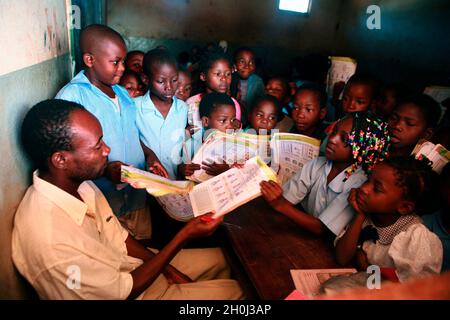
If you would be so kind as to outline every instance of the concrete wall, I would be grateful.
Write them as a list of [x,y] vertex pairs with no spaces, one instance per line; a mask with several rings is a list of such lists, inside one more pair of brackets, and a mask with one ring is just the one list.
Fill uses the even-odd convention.
[[[449,35],[450,29],[450,2],[446,0],[434,0],[430,1],[420,0],[352,0],[343,2],[340,28],[338,32],[335,51],[339,54],[351,56],[358,60],[360,70],[377,74],[390,81],[418,82],[419,86],[436,82],[440,82],[450,77],[450,39]],[[381,30],[369,30],[366,26],[367,17],[366,8],[373,3],[381,7]]]
[[[175,54],[198,43],[217,42],[222,39],[227,40],[232,49],[243,44],[255,47],[260,59],[272,69],[280,68],[285,70],[291,57],[312,52],[318,53],[351,56],[358,60],[360,70],[372,72],[392,81],[403,80],[427,83],[440,82],[449,77],[450,69],[448,55],[450,51],[450,38],[448,34],[450,27],[450,2],[445,0],[313,0],[310,16],[287,14],[277,10],[278,0],[163,0],[107,0],[107,23],[127,37],[129,49],[147,50],[161,44],[165,45]],[[368,16],[365,11],[369,5],[379,5],[381,9],[381,30],[367,30],[366,23]]]
[[28,109],[36,103],[42,100],[54,97],[59,88],[70,80],[70,63],[65,0],[16,1],[0,0],[0,41],[2,48],[0,52],[0,153],[1,157],[0,168],[0,299],[27,297],[27,292],[15,271],[11,259],[11,235],[14,213],[24,193],[30,182],[31,172],[31,167],[20,146],[19,135],[20,126],[23,118]]
[[335,32],[341,0],[313,0],[310,17],[278,11],[278,1],[258,0],[151,0],[107,0],[107,23],[112,27],[128,38],[129,50],[138,49],[146,51],[158,45],[163,44],[176,54],[183,50],[189,49],[193,44],[212,42],[216,43],[222,39],[227,40],[231,49],[244,45],[254,47],[259,57],[264,62],[270,64],[272,68],[283,67],[283,61],[289,60],[294,55],[299,52],[330,52],[335,36]]

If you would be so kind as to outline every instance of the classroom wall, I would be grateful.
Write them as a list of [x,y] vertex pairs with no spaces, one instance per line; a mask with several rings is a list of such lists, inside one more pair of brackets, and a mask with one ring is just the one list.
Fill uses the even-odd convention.
[[29,293],[15,271],[11,259],[11,235],[14,213],[26,189],[31,181],[31,166],[20,145],[19,136],[20,125],[27,110],[39,101],[54,97],[59,88],[69,80],[71,73],[66,13],[66,2],[59,0],[17,1],[0,0],[0,20],[2,24],[0,31],[0,42],[2,47],[0,53],[0,153],[1,157],[0,166],[0,288],[0,299],[13,299],[29,297]]
[[[430,1],[420,0],[352,0],[343,2],[340,21],[340,27],[337,34],[335,53],[355,57],[358,61],[360,70],[373,73],[393,82],[403,80],[407,83],[417,82],[423,85],[434,83],[439,83],[446,79],[450,80],[450,38],[448,33],[450,29],[450,2],[446,0],[434,0]],[[374,4],[381,8],[381,30],[369,30],[365,24],[369,16],[366,12],[367,7]]]
[[146,51],[160,44],[165,45],[176,54],[183,50],[189,50],[193,45],[198,44],[204,45],[208,42],[216,43],[224,38],[232,49],[244,44],[255,48],[259,57],[265,62],[269,63],[269,68],[284,67],[283,62],[289,59],[298,52],[329,52],[334,39],[339,10],[341,1],[319,0],[313,0],[311,10],[312,14],[308,17],[295,14],[290,14],[278,11],[278,0],[265,1],[255,0],[163,0],[107,0],[107,23],[126,37],[130,50],[137,49]]

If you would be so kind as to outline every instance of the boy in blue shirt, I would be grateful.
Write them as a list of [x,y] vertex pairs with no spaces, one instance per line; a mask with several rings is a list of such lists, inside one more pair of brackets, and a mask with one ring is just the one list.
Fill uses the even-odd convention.
[[112,148],[108,158],[108,164],[104,176],[94,181],[104,194],[115,214],[127,229],[138,239],[150,238],[151,232],[150,216],[147,204],[147,195],[145,190],[134,189],[129,186],[120,185],[120,171],[122,163],[141,169],[147,169],[165,177],[167,173],[151,150],[146,150],[145,156],[140,143],[138,130],[136,126],[136,109],[133,101],[126,90],[118,85],[125,69],[124,65],[127,49],[124,41],[120,34],[107,26],[99,25],[90,25],[81,32],[80,39],[80,44],[85,70],[79,73],[65,86],[57,94],[57,98],[75,102],[80,104],[97,117],[103,129],[103,141]]
[[177,167],[181,162],[181,156],[183,144],[185,137],[185,131],[188,121],[188,107],[185,102],[177,98],[175,94],[178,87],[178,72],[175,60],[166,49],[155,49],[146,53],[144,59],[144,72],[149,80],[149,91],[143,96],[135,99],[137,111],[137,125],[139,129],[141,141],[145,147],[155,151],[156,154],[168,172],[170,179],[176,179],[177,175]]

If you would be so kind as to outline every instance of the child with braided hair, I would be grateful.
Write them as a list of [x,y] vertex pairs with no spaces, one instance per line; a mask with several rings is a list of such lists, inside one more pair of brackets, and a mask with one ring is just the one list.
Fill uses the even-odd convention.
[[359,188],[351,191],[348,199],[356,214],[353,220],[342,234],[336,238],[336,257],[339,264],[346,265],[354,258],[360,270],[366,271],[369,265],[376,265],[381,268],[381,275],[390,280],[397,279],[401,282],[413,277],[425,276],[439,273],[441,269],[443,250],[439,238],[424,226],[419,215],[427,212],[429,204],[437,194],[436,190],[438,176],[431,168],[426,160],[417,160],[411,157],[404,157],[390,158],[376,165],[368,180]]
[[[370,173],[374,165],[387,157],[389,142],[387,124],[370,112],[357,112],[349,114],[344,118],[338,121],[329,139],[326,150],[326,157],[319,157],[310,161],[282,187],[273,181],[261,183],[261,192],[266,201],[277,211],[285,215],[303,228],[315,234],[321,235],[332,232],[335,236],[341,233],[354,216],[354,212],[347,199],[351,189],[361,186],[367,178],[365,173]],[[304,211],[295,207],[300,201]]]

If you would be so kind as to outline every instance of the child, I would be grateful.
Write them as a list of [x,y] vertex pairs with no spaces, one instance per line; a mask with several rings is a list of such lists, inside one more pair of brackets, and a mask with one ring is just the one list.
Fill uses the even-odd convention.
[[373,105],[373,112],[384,119],[388,120],[393,111],[399,102],[399,101],[403,100],[404,90],[400,86],[392,85],[387,85],[381,88],[379,96],[376,100]]
[[[365,173],[369,172],[375,163],[385,159],[388,147],[387,124],[368,112],[350,114],[338,122],[333,133],[329,139],[326,152],[326,157],[319,157],[309,162],[282,187],[273,181],[261,183],[261,192],[266,201],[277,211],[287,216],[304,229],[316,234],[325,234],[328,230],[336,235],[340,234],[353,217],[353,212],[348,203],[347,198],[351,189],[360,186],[366,179]],[[300,210],[293,206],[301,202],[305,211]]]
[[94,181],[106,197],[115,214],[119,217],[124,225],[133,235],[139,239],[150,238],[151,228],[146,191],[133,188],[129,186],[117,189],[116,185],[120,184],[120,170],[122,162],[140,169],[147,168],[155,173],[167,175],[157,158],[151,150],[146,150],[144,155],[139,139],[139,133],[135,124],[136,118],[136,109],[133,101],[125,89],[118,85],[125,69],[124,62],[127,50],[125,43],[121,35],[111,28],[101,25],[91,25],[82,30],[80,37],[80,44],[85,70],[79,73],[64,87],[59,91],[56,97],[62,99],[79,103],[98,118],[103,130],[103,140],[112,148],[108,157],[109,163],[104,177]]
[[429,198],[433,193],[436,178],[435,174],[425,162],[416,160],[412,157],[392,158],[376,165],[368,180],[358,189],[352,189],[349,198],[349,202],[356,212],[354,219],[342,235],[337,238],[336,247],[336,256],[339,263],[343,265],[348,264],[353,257],[357,258],[358,267],[365,271],[369,265],[376,265],[382,268],[395,268],[395,276],[402,282],[412,277],[423,276],[439,273],[442,262],[442,246],[439,239],[422,224],[418,214],[422,214],[428,205]]
[[[227,57],[221,50],[217,51],[214,50],[206,53],[202,58],[200,62],[200,79],[206,84],[206,93],[216,92],[228,94],[230,88],[231,78],[231,64]],[[199,128],[202,128],[202,121],[199,114],[199,105],[205,93],[201,93],[189,98],[186,102],[189,106],[188,121],[189,125]],[[236,117],[240,122],[241,118],[241,108],[238,102],[232,97],[235,107],[236,113]]]
[[447,164],[442,171],[440,177],[440,195],[442,207],[439,211],[433,214],[423,216],[423,224],[428,227],[428,229],[436,234],[441,240],[443,247],[443,262],[441,272],[450,271],[450,164]]
[[353,75],[349,80],[346,85],[344,91],[342,101],[342,107],[344,114],[353,112],[364,111],[368,110],[372,105],[377,94],[377,86],[376,82],[372,77],[364,75]]
[[280,117],[281,113],[281,107],[279,102],[276,98],[272,96],[267,95],[257,98],[250,112],[249,117],[249,128],[245,129],[248,133],[263,134],[271,134],[271,130],[275,128]]
[[142,95],[143,94],[142,89],[142,85],[141,83],[139,74],[131,70],[126,70],[122,76],[120,81],[119,84],[124,87],[132,98],[135,98]]
[[321,121],[325,118],[327,107],[327,95],[324,88],[314,84],[305,84],[299,88],[294,96],[293,103],[292,118],[295,123],[295,127],[292,132],[312,137],[321,140],[325,139],[325,124]]
[[175,95],[178,99],[182,101],[186,101],[191,95],[192,87],[192,79],[191,74],[187,71],[182,71],[180,70],[178,74],[178,88],[175,94]]
[[253,105],[256,98],[264,94],[265,88],[262,80],[259,76],[255,74],[256,65],[255,64],[255,55],[251,48],[241,47],[234,52],[234,63],[233,68],[236,72],[232,75],[231,90],[231,95],[237,99],[240,103],[242,105],[246,106],[247,114],[250,112],[250,107]]
[[144,52],[136,50],[134,51],[130,51],[127,55],[125,62],[126,70],[130,70],[135,72],[139,75],[140,79],[140,81],[143,85],[142,92],[146,92],[147,90],[148,84],[148,80],[147,76],[143,73],[143,66]]
[[188,109],[185,103],[174,96],[178,86],[178,72],[175,58],[173,58],[167,50],[159,49],[155,49],[146,53],[144,60],[144,72],[147,76],[149,80],[149,91],[143,96],[136,99],[137,117],[136,124],[140,132],[140,137],[144,147],[154,150],[154,151],[168,172],[170,179],[176,179],[177,175],[177,167],[181,160],[181,153],[185,136],[185,129],[187,122],[187,115]]
[[[185,150],[188,154],[189,157],[197,151],[202,141],[202,137],[205,137],[214,130],[217,130],[225,133],[230,130],[236,130],[241,127],[241,123],[236,117],[236,110],[233,100],[226,93],[221,93],[213,92],[205,95],[200,103],[200,108],[199,113],[201,118],[204,135],[203,132],[199,132],[186,144],[194,151]],[[227,170],[231,167],[225,163],[220,164],[218,163],[202,163],[202,166],[191,163],[183,163],[178,166],[179,175],[183,177],[192,175],[195,170],[204,169],[208,175],[217,175]],[[198,141],[198,137],[200,137],[200,141]]]
[[437,102],[432,98],[424,94],[419,94],[408,98],[403,101],[399,105],[393,112],[388,122],[391,133],[391,148],[390,152],[392,157],[401,156],[406,156],[410,155],[415,146],[420,139],[424,139],[428,140],[432,137],[434,129],[437,127],[441,110]]
[[289,101],[291,96],[289,83],[285,78],[276,76],[268,79],[265,87],[265,91],[267,95],[271,95],[278,99],[281,105],[282,111],[278,120],[278,122],[275,128],[282,132],[290,132],[294,125],[294,121],[290,118],[292,109],[289,104]]

